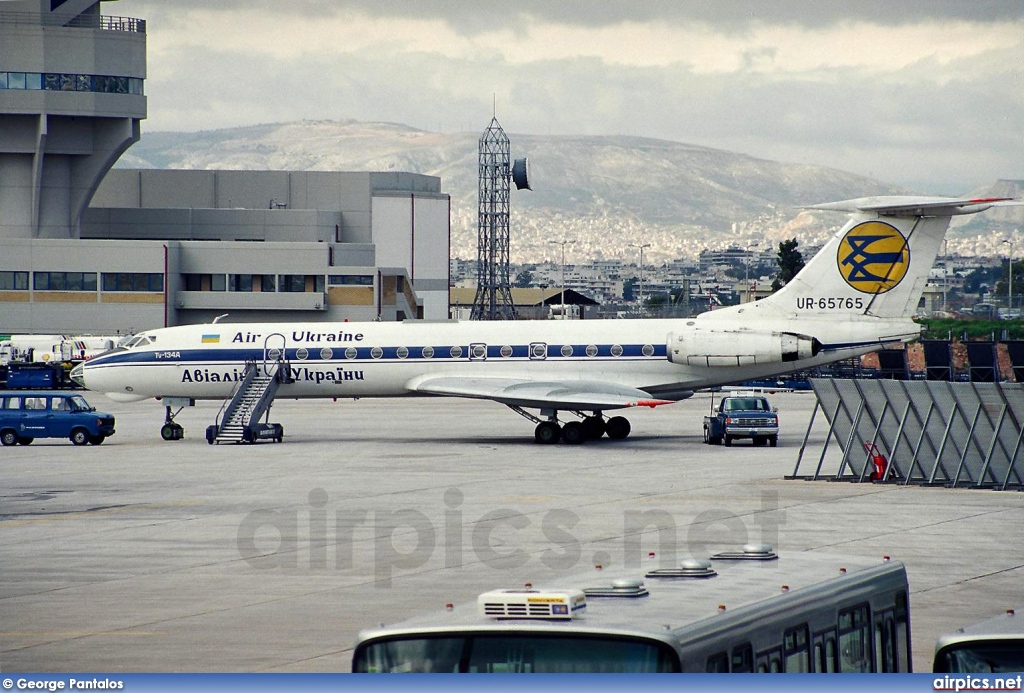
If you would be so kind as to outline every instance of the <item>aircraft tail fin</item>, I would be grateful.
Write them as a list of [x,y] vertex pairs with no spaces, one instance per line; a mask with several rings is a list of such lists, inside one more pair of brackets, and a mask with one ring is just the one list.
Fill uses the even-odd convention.
[[754,304],[761,315],[796,315],[832,319],[855,315],[889,319],[909,319],[915,312],[952,216],[981,212],[993,206],[1023,203],[1009,198],[958,199],[953,198],[908,196],[863,198],[813,206],[807,208],[851,212],[852,218],[805,266],[786,286],[774,294]]

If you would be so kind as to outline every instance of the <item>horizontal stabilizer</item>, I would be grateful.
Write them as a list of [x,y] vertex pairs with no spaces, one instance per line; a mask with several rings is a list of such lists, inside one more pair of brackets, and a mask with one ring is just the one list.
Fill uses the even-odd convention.
[[808,206],[803,209],[808,209],[847,212],[872,212],[885,216],[914,217],[952,216],[978,213],[995,206],[1019,205],[1024,204],[1024,200],[1017,200],[1013,198],[952,198],[928,196],[885,196],[883,197],[867,197]]

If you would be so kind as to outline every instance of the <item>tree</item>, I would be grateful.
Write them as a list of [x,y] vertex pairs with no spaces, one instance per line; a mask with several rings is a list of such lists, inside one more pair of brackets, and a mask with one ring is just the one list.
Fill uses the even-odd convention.
[[[1024,290],[1024,265],[1020,262],[1013,262],[1012,272],[1014,304],[1019,304],[1021,298],[1024,298],[1024,294],[1020,293]],[[1008,291],[1009,261],[1003,261],[1001,268],[1001,275],[993,290],[993,295],[1008,297],[1009,291]]]
[[778,270],[772,284],[773,291],[777,291],[795,277],[805,264],[801,253],[798,249],[799,244],[796,238],[779,242],[777,257]]
[[532,272],[526,269],[524,269],[517,273],[513,282],[513,286],[517,288],[527,288],[531,286],[533,282],[533,276]]

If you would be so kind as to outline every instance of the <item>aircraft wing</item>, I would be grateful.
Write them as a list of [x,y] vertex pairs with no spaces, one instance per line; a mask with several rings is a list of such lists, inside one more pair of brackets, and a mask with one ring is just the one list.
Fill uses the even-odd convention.
[[643,406],[653,407],[672,403],[672,400],[657,399],[643,390],[604,382],[588,381],[532,381],[510,378],[440,376],[418,380],[407,385],[408,391],[426,394],[483,399],[487,399],[508,405],[532,408],[578,409],[592,411]]

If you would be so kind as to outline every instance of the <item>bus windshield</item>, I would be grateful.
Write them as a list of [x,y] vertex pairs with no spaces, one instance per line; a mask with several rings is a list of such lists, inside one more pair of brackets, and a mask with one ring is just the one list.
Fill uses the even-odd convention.
[[935,659],[935,672],[994,673],[1017,672],[1024,671],[1024,640],[1003,640],[1001,641],[989,641],[967,642],[944,648]]
[[660,642],[604,636],[596,637],[564,637],[539,634],[522,635],[510,634],[468,634],[455,636],[394,638],[371,642],[361,647],[355,654],[353,671],[359,673],[650,673],[679,671],[679,661],[672,649]]

